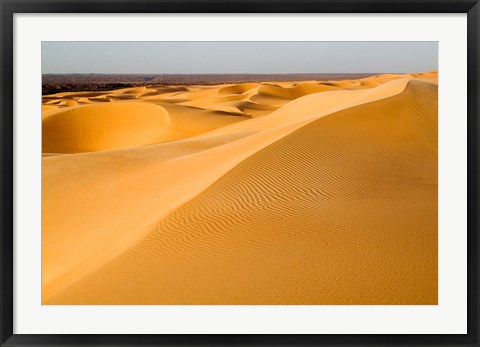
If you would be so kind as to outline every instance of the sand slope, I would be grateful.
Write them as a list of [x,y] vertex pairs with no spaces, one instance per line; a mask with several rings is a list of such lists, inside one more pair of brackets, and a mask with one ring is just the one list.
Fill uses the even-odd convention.
[[[43,304],[404,304],[436,304],[437,298],[437,101],[435,78],[421,76],[371,78],[375,87],[366,87],[361,81],[345,82],[343,88],[304,94],[272,113],[216,127],[197,128],[189,139],[148,146],[61,156],[48,156],[43,159]],[[256,85],[222,90],[207,90],[202,97],[246,94],[244,102],[259,91]],[[183,121],[192,124],[197,115],[194,109]],[[172,104],[172,109],[164,108],[169,116],[180,109]],[[216,112],[213,108],[203,108],[200,112]]]

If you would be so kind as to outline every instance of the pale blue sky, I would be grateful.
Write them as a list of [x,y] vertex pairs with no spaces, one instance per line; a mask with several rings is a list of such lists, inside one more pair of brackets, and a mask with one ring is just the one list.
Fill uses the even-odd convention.
[[42,42],[42,73],[143,73],[154,74],[235,73],[339,73],[416,72],[438,69],[438,42],[432,42],[73,42],[50,42]]

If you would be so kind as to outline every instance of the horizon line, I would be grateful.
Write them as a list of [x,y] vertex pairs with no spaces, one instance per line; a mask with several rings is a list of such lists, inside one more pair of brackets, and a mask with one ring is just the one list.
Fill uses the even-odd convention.
[[436,69],[421,71],[403,72],[391,71],[365,72],[296,72],[274,73],[252,73],[248,72],[244,73],[239,72],[231,73],[168,73],[113,73],[81,72],[72,72],[52,73],[50,72],[42,73],[42,75],[72,75],[76,74],[81,75],[294,75],[323,74],[382,74],[389,73],[404,74],[415,73],[434,72],[438,72],[437,68]]

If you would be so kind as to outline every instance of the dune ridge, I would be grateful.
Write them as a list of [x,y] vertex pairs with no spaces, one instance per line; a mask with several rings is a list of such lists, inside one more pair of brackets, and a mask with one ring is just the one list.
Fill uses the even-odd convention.
[[[44,157],[43,190],[43,302],[49,304],[72,303],[171,303],[244,303],[428,303],[436,302],[436,272],[436,225],[430,221],[436,212],[436,86],[429,75],[387,77],[385,82],[368,89],[358,81],[346,84],[343,89],[317,91],[296,98],[271,113],[234,122],[198,128],[187,137],[172,135],[167,142],[140,147]],[[355,264],[371,250],[363,240],[375,241],[378,249],[386,237],[379,230],[396,230],[389,221],[417,206],[420,195],[432,203],[405,223],[404,238],[408,236],[413,241],[406,243],[400,237],[391,239],[393,244],[408,248],[406,253],[384,246],[383,250],[395,255],[381,273],[386,294],[375,302],[372,291],[381,279],[379,272],[361,281],[356,274],[359,264],[354,270],[345,263],[348,255]],[[241,94],[247,99],[258,94],[259,86],[243,86],[220,91],[211,87],[201,94],[203,98],[215,95]],[[406,202],[403,212],[385,207],[382,229],[368,215],[393,197]],[[420,223],[425,216],[429,217],[427,258],[423,259],[415,244]],[[333,251],[325,252],[335,259],[321,268],[317,252],[330,249],[324,245],[333,245]],[[418,262],[427,264],[422,276],[414,276],[417,288],[408,280]],[[363,195],[386,190],[394,195],[382,194],[365,205],[360,203]],[[338,220],[349,204],[354,205],[358,215],[349,216],[347,222]],[[213,102],[200,111],[213,117],[230,116],[210,113],[219,111]],[[172,113],[183,107],[154,102],[165,109],[174,124]],[[398,130],[413,124],[411,138],[402,138]],[[342,283],[349,289],[334,296],[335,284]],[[364,236],[358,231],[359,225],[370,226],[374,230]],[[181,277],[187,274],[192,285],[182,289]],[[378,266],[379,256],[362,265],[365,273],[368,264]],[[420,178],[427,183],[407,187],[407,183]],[[290,174],[302,167],[303,180]],[[195,107],[185,120],[191,123],[196,116]],[[289,217],[304,224],[286,226]],[[410,289],[409,295],[394,297],[396,292]],[[306,278],[300,279],[301,263],[305,265]],[[362,154],[362,161],[353,161],[352,153]],[[409,149],[394,147],[398,143],[410,143]],[[386,125],[393,138],[380,133]],[[387,276],[392,270],[400,271],[400,277]],[[388,160],[393,163],[382,171],[379,167]],[[335,268],[344,275],[337,278],[331,274]],[[369,119],[368,126],[357,122],[365,117]],[[366,138],[373,147],[360,146]],[[324,233],[312,233],[322,224]],[[349,127],[349,123],[357,125],[358,134]],[[327,161],[326,169],[319,171],[322,161]],[[212,288],[207,288],[204,278],[209,278]],[[149,266],[141,254],[149,254]],[[81,291],[90,291],[92,295],[80,296]],[[311,217],[322,210],[321,218]],[[124,288],[116,295],[115,286]],[[335,252],[344,254],[341,258],[333,256]],[[133,289],[135,281],[143,284]],[[403,175],[391,171],[405,170]],[[406,254],[410,262],[401,261]],[[419,171],[429,173],[424,178]],[[304,209],[294,209],[299,203]],[[347,235],[347,229],[357,233]],[[281,231],[281,238],[273,231]],[[359,176],[358,167],[364,168]]]

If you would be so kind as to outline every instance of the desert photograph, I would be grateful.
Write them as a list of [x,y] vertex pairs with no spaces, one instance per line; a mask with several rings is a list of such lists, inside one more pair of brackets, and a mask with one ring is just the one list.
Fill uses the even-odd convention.
[[42,194],[42,305],[438,305],[438,42],[79,42],[43,41],[42,46]]

